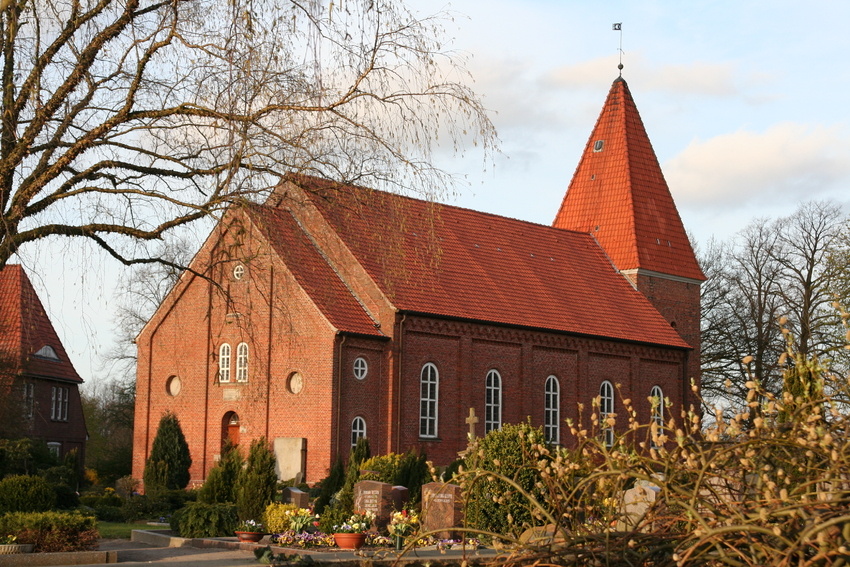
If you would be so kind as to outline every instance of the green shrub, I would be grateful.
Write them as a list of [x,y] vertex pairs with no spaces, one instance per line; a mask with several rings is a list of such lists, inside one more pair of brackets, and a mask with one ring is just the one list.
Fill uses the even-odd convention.
[[419,455],[412,451],[402,454],[391,453],[386,455],[377,456],[367,459],[359,465],[359,470],[368,471],[361,475],[358,480],[374,480],[408,488],[409,492],[409,501],[412,506],[420,501],[421,493],[421,485],[431,480],[429,469],[425,455]]
[[69,485],[62,483],[52,485],[56,498],[56,506],[58,509],[69,510],[77,508],[80,504],[80,499],[76,492]]
[[344,482],[341,488],[331,499],[331,503],[321,512],[320,523],[320,529],[326,533],[331,533],[333,526],[342,524],[352,515],[354,503],[353,492],[354,485],[360,478],[361,464],[367,461],[370,457],[370,445],[367,438],[360,437],[351,452],[346,469]]
[[17,475],[3,479],[0,483],[0,512],[33,512],[46,511],[56,507],[56,493],[46,480],[40,477],[23,475]]
[[270,503],[264,511],[263,519],[263,523],[269,533],[280,533],[290,529],[290,518],[285,512],[297,509],[297,506],[293,504],[275,503]]
[[244,461],[238,449],[229,446],[224,449],[222,458],[210,472],[205,482],[198,493],[198,501],[206,503],[236,503],[235,487],[239,474],[243,467]]
[[100,505],[93,508],[97,519],[101,521],[114,522],[125,522],[126,520],[123,509],[117,506],[104,505]]
[[192,502],[172,516],[171,527],[182,537],[191,538],[232,536],[239,522],[236,511],[236,506],[232,504],[208,504],[201,502]]
[[144,472],[144,480],[145,492],[149,494],[156,491],[172,489],[182,489],[186,487],[190,479],[189,471],[192,462],[187,442],[180,426],[179,419],[172,413],[168,412],[161,418]]
[[80,498],[80,504],[94,508],[101,506],[107,506],[120,507],[124,501],[119,495],[110,489],[102,493],[89,492],[81,495]]
[[96,548],[99,536],[95,518],[74,512],[15,512],[0,516],[0,533],[16,535],[18,543],[33,544],[35,552],[66,552],[92,550]]
[[275,456],[265,438],[262,437],[252,442],[245,468],[241,470],[237,478],[236,493],[236,501],[239,519],[243,521],[250,520],[260,521],[268,504],[274,501],[277,490],[277,476],[275,470]]
[[168,499],[159,495],[154,496],[142,495],[138,495],[127,499],[121,506],[122,513],[127,521],[143,520],[148,520],[170,514],[174,510]]
[[545,446],[542,428],[535,428],[526,423],[511,425],[505,425],[500,429],[491,431],[483,438],[477,439],[470,448],[467,465],[477,474],[462,476],[461,484],[467,499],[465,514],[467,527],[504,535],[518,535],[533,524],[533,511],[529,501],[506,481],[485,474],[491,472],[502,475],[516,483],[519,487],[539,500],[545,499],[539,488],[543,484],[539,468],[542,456],[537,448]]
[[340,491],[344,484],[345,480],[345,466],[339,458],[332,467],[328,476],[319,483],[319,492],[314,503],[314,511],[318,514],[322,514],[327,506],[331,503],[335,495]]

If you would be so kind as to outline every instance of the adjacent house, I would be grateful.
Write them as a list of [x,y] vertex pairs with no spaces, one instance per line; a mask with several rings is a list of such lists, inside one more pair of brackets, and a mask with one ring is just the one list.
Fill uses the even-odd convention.
[[87,432],[78,388],[83,382],[70,360],[42,304],[22,266],[18,265],[6,265],[0,272],[0,390],[2,390],[3,434],[10,437],[29,437],[44,440],[51,451],[60,459],[73,450],[77,450],[80,467],[84,461]]
[[[299,476],[312,483],[324,477],[335,459],[345,458],[358,437],[368,436],[374,454],[419,449],[438,465],[450,464],[466,446],[468,432],[480,436],[502,425],[532,419],[553,443],[569,443],[564,419],[579,419],[578,405],[599,398],[601,415],[623,412],[622,400],[629,397],[645,422],[695,404],[691,385],[699,382],[699,290],[703,277],[626,82],[619,77],[613,85],[552,227],[301,175],[287,176],[265,203],[233,206],[206,241],[186,272],[139,335],[133,476],[140,478],[161,416],[168,410],[178,415],[192,452],[192,480],[203,482],[227,441],[242,444],[264,435],[275,444],[280,478]],[[534,187],[517,187],[517,195],[533,199]],[[614,431],[600,432],[610,441]]]

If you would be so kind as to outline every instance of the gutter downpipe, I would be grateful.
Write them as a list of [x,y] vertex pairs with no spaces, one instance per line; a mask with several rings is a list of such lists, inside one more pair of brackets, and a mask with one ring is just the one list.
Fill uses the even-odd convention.
[[395,452],[400,454],[401,420],[401,392],[403,363],[403,326],[408,315],[404,313],[398,325],[398,339],[397,343],[398,347],[397,366],[398,370],[396,380],[396,413],[395,444]]
[[[337,385],[335,415],[336,427],[336,431],[334,437],[334,453],[333,457],[340,458],[339,449],[339,434],[341,431],[340,417],[341,411],[341,402],[342,374],[343,370],[342,355],[343,346],[347,339],[347,335],[342,335],[341,341],[339,342],[337,364]],[[334,459],[332,457],[330,465],[333,466]]]
[[269,436],[270,428],[270,406],[271,370],[272,341],[273,327],[274,295],[275,287],[275,277],[274,266],[270,266],[269,315],[268,321],[267,344],[267,374],[266,397],[266,412],[265,435],[267,442],[273,443]]

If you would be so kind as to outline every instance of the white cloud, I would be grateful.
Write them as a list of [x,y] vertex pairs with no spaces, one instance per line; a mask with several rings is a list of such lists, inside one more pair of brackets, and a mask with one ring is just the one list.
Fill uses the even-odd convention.
[[695,140],[682,152],[662,166],[668,183],[678,202],[686,206],[716,207],[720,208],[732,205],[771,203],[781,200],[796,202],[830,194],[842,185],[850,185],[850,156],[847,133],[838,127],[816,126],[788,122],[778,124],[761,133],[743,130],[715,137],[705,141]]

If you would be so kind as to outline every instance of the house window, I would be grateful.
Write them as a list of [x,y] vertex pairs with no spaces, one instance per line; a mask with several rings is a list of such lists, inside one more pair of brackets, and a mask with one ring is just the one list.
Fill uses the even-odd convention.
[[354,418],[351,428],[351,446],[355,447],[358,439],[362,437],[366,437],[366,421],[361,417],[359,416]]
[[26,418],[32,418],[34,414],[34,384],[30,383],[24,383],[24,410]]
[[597,153],[602,151],[604,146],[604,140],[595,140],[593,148],[593,152]]
[[230,382],[231,358],[231,348],[229,343],[224,343],[220,346],[219,353],[219,382]]
[[353,367],[353,371],[354,377],[358,380],[364,380],[368,373],[368,364],[364,357],[358,357],[354,360]]
[[560,391],[558,379],[555,375],[551,375],[546,379],[544,393],[544,434],[547,441],[553,444],[559,444],[560,406]]
[[[655,424],[657,428],[657,435],[661,435],[663,432],[665,408],[665,402],[662,388],[656,385],[652,388],[650,393],[651,415],[651,424]],[[653,439],[652,447],[655,447],[656,445]]]
[[51,420],[56,421],[68,421],[69,388],[65,387],[55,386],[52,387],[51,406]]
[[244,277],[245,271],[245,267],[241,264],[237,264],[233,269],[233,278],[236,280],[240,280]]
[[420,375],[420,437],[434,438],[437,437],[437,419],[438,405],[439,377],[437,367],[432,363],[428,363],[423,366]]
[[237,347],[236,374],[236,380],[239,382],[248,382],[248,347],[247,343],[241,342]]
[[612,384],[608,381],[603,381],[600,387],[600,426],[606,447],[612,447],[614,443],[614,428],[606,423],[609,416],[614,413],[614,390]]
[[485,434],[492,430],[501,428],[502,399],[501,382],[500,374],[494,369],[487,372],[485,387]]
[[61,444],[60,442],[49,442],[46,444],[49,451],[57,460],[60,456]]

